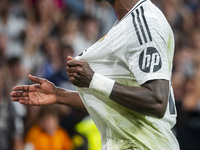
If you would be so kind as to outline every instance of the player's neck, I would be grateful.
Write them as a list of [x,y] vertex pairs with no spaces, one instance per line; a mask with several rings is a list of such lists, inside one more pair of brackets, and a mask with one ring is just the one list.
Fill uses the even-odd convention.
[[113,7],[116,15],[118,19],[118,21],[122,19],[133,7],[139,0],[110,0],[110,2],[109,2]]

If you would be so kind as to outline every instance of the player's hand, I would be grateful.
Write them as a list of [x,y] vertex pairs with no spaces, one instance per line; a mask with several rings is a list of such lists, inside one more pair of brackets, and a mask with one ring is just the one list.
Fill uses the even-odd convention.
[[88,63],[84,60],[76,60],[69,56],[68,57],[67,68],[66,67],[67,71],[67,72],[70,82],[74,85],[80,87],[89,87],[89,85],[91,81],[94,74],[94,72],[90,67]]
[[56,88],[54,84],[45,79],[36,77],[31,75],[29,75],[29,79],[38,84],[29,85],[25,85],[17,86],[13,87],[13,91],[10,94],[12,98],[13,101],[17,101],[22,104],[29,105],[48,105],[52,104],[57,103],[56,94]]

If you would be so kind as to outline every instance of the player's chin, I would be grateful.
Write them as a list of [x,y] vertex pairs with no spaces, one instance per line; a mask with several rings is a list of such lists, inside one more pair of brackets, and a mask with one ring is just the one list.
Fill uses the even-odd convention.
[[97,2],[109,2],[109,0],[94,0]]

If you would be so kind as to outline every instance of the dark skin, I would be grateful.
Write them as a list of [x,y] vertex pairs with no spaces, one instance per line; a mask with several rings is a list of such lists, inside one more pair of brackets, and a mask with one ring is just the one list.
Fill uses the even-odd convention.
[[[169,81],[163,80],[153,80],[147,82],[140,87],[135,87],[125,86],[116,82],[115,83],[112,91],[109,98],[114,101],[126,107],[145,115],[153,116],[158,118],[162,118],[164,116],[166,109],[168,99],[169,87]],[[67,64],[67,70],[70,82],[79,87],[89,87],[89,85],[91,81],[94,74],[94,71],[92,70],[87,62],[83,60],[69,60]]]
[[[161,118],[164,116],[166,109],[168,100],[169,88],[169,81],[165,80],[153,80],[145,83],[139,87],[133,87],[125,86],[116,82],[115,83],[112,91],[109,98],[114,101],[130,109],[142,114],[159,118]],[[27,86],[17,86],[13,88],[13,92],[11,92],[12,100],[14,101],[18,101],[22,104],[31,105],[39,105],[60,104],[64,104],[80,110],[86,111],[85,107],[82,102],[77,92],[65,90],[57,87],[46,79],[43,79],[29,75],[30,80],[38,84]],[[88,87],[92,79],[94,72],[86,61],[82,60],[76,60],[69,56],[67,66],[67,70],[70,82],[76,86],[81,87]],[[109,2],[113,7],[119,20],[121,20],[139,0],[110,0]],[[97,0],[95,1],[99,2],[102,0]]]

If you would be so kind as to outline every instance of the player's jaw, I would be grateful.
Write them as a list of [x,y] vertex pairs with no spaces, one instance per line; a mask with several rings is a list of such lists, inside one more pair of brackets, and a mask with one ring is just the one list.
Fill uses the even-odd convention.
[[107,2],[111,4],[112,5],[114,5],[114,2],[117,0],[94,0],[97,2]]
[[109,2],[109,0],[94,0],[97,2]]

